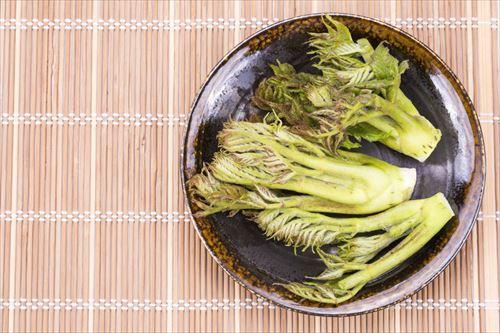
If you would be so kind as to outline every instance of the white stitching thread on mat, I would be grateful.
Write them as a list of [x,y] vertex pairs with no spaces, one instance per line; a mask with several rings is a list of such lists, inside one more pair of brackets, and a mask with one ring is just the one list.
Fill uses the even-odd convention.
[[[94,212],[86,211],[23,211],[20,210],[15,212],[8,211],[0,212],[0,219],[5,219],[5,221],[10,221],[13,219],[24,219],[28,221],[53,222],[59,221],[64,222],[75,222],[82,221],[87,222],[91,221],[102,222],[121,222],[125,221],[150,222],[184,222],[188,223],[192,221],[192,217],[188,211],[180,212],[175,211],[171,212],[159,212],[149,211],[128,212],[118,211],[114,212],[110,211],[102,212],[98,211]],[[483,221],[492,219],[500,223],[500,210],[491,214],[484,214],[480,211],[477,221]]]
[[[107,125],[141,126],[142,125],[150,126],[154,124],[161,126],[165,125],[170,126],[177,124],[183,127],[186,123],[186,115],[182,114],[176,116],[160,114],[155,115],[151,114],[121,114],[115,113],[111,114],[105,113],[95,115],[96,120],[98,124]],[[32,114],[28,113],[22,114],[14,114],[2,113],[0,116],[0,124],[14,123],[25,124],[33,124],[38,125],[43,123],[49,125],[55,124],[60,125],[68,124],[69,125],[91,125],[93,120],[93,114],[77,114],[73,113],[65,114],[60,113]]]
[[[158,114],[154,115],[149,113],[145,114],[134,114],[102,113],[95,116],[97,124],[104,125],[142,126],[141,125],[151,126],[153,125],[164,126],[162,125],[172,126],[177,124],[180,126],[185,126],[187,117],[184,113],[177,116]],[[6,125],[10,123],[23,124],[33,124],[38,125],[42,124],[51,125],[91,125],[93,118],[92,114],[79,114],[71,113],[67,114],[59,113],[50,113],[42,114],[38,113],[32,114],[28,113],[20,114],[1,113],[0,116],[0,124]],[[500,116],[485,114],[480,114],[480,121],[483,123],[500,123]]]
[[193,219],[187,210],[183,213],[175,212],[134,212],[124,212],[120,211],[114,212],[109,211],[105,212],[96,211],[96,212],[85,211],[81,212],[75,211],[68,212],[64,211],[59,212],[55,211],[37,211],[39,212],[31,211],[26,212],[20,211],[15,212],[7,211],[4,213],[0,213],[0,219],[4,219],[9,222],[13,219],[24,219],[28,221],[53,222],[59,221],[64,222],[77,222],[81,221],[88,222],[92,221],[99,222],[121,222],[126,221],[149,222],[159,222],[163,223],[170,222],[189,222]]
[[[19,20],[12,18],[0,18],[0,30],[30,29],[35,30],[43,29],[68,30],[91,30],[95,29],[102,30],[168,30],[172,29],[177,30],[182,29],[186,30],[197,29],[235,29],[256,28],[265,27],[281,20],[277,18],[257,18],[253,17],[249,19],[218,18],[175,20],[140,20],[110,19],[106,20],[100,19],[82,19],[78,18],[74,19],[69,18],[61,19],[29,19],[23,18]],[[486,21],[481,21],[476,17],[467,18],[463,17],[458,18],[454,17],[446,18],[442,17],[416,18],[409,17],[407,18],[396,18],[394,21],[396,27],[419,28],[467,28],[469,21],[472,28],[476,28],[482,25],[490,26],[494,29],[498,28],[498,18],[492,18]],[[389,23],[393,20],[390,18],[380,19]]]
[[[82,310],[89,309],[91,304],[94,309],[103,310],[141,310],[148,311],[152,310],[159,311],[165,310],[170,311],[210,310],[215,311],[219,310],[242,309],[262,309],[266,307],[270,309],[277,308],[274,304],[267,301],[261,298],[254,300],[247,298],[244,300],[230,300],[226,299],[222,300],[215,299],[209,300],[190,300],[188,301],[180,300],[176,302],[163,302],[158,300],[153,302],[146,300],[141,301],[137,300],[113,299],[106,300],[102,299],[95,301],[91,300],[85,301],[81,299],[74,300],[68,299],[63,300],[57,299],[53,300],[45,299],[40,300],[36,299],[0,300],[0,309],[6,308],[10,309],[33,310],[46,310],[50,309],[59,310]],[[397,309],[410,309],[425,310],[442,309],[459,310],[482,309],[500,309],[500,302],[497,300],[487,300],[483,301],[475,300],[471,301],[465,298],[460,300],[451,299],[449,300],[441,299],[437,300],[429,299],[425,300],[419,299],[415,301],[408,299],[392,306]]]

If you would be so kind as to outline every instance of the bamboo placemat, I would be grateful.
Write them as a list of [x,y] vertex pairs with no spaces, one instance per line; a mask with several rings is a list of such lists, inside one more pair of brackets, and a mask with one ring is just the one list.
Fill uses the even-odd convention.
[[[0,9],[0,331],[6,331],[298,331],[499,331],[499,257],[500,185],[500,102],[499,1],[302,1],[62,2],[0,2]],[[274,21],[301,14],[325,11],[355,13],[382,19],[410,32],[442,56],[464,83],[479,112],[486,144],[488,178],[482,213],[463,250],[442,275],[414,297],[380,312],[349,318],[325,318],[301,315],[275,306],[246,292],[217,266],[198,239],[186,210],[179,177],[179,157],[186,116],[197,89],[216,62],[240,40]]]

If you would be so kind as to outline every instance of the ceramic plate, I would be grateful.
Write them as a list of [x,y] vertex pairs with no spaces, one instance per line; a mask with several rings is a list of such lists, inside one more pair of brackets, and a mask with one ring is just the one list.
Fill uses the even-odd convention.
[[[320,304],[301,300],[275,283],[304,280],[304,276],[314,276],[323,271],[324,266],[312,252],[299,252],[295,255],[293,249],[266,238],[256,225],[240,214],[230,217],[223,212],[206,218],[195,218],[194,224],[205,245],[216,261],[238,282],[253,292],[281,306],[309,314],[330,315],[351,315],[371,311],[397,302],[421,289],[448,265],[463,245],[477,217],[483,192],[485,172],[484,148],[478,118],[463,86],[439,57],[424,45],[403,31],[372,19],[356,16],[331,14],[348,26],[354,38],[366,37],[375,45],[385,40],[393,55],[410,61],[410,69],[403,75],[401,88],[421,113],[443,132],[442,138],[432,155],[423,163],[402,155],[380,144],[364,143],[362,151],[399,166],[416,168],[418,177],[413,198],[424,198],[439,192],[445,193],[457,216],[419,252],[400,266],[364,287],[355,298],[346,303],[336,306]],[[201,169],[204,162],[210,162],[217,149],[216,135],[228,119],[244,119],[257,112],[250,102],[252,94],[260,81],[271,74],[268,64],[278,61],[294,64],[298,70],[307,70],[311,63],[307,47],[308,32],[324,31],[320,15],[309,15],[286,20],[268,27],[248,38],[237,46],[219,62],[210,74],[193,104],[185,138],[182,173],[184,183]],[[188,194],[187,199],[192,212],[196,211]]]

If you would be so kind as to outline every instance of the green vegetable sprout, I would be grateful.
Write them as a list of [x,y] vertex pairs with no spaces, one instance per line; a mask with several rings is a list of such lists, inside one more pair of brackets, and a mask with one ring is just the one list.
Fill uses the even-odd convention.
[[408,67],[408,61],[400,62],[389,53],[389,49],[382,42],[374,50],[367,38],[353,41],[349,30],[341,23],[326,16],[325,24],[327,31],[323,33],[313,33],[309,42],[316,62],[314,66],[321,71],[321,75],[296,72],[291,64],[270,65],[275,75],[262,81],[257,88],[253,101],[256,106],[267,111],[271,111],[290,125],[300,134],[320,142],[333,152],[340,146],[347,148],[358,147],[361,139],[380,142],[397,151],[423,162],[428,158],[440,140],[441,132],[422,116],[400,88],[401,76]]
[[383,42],[374,49],[367,39],[353,40],[347,26],[326,16],[324,22],[327,32],[311,34],[309,42],[317,73],[297,72],[292,65],[284,63],[271,64],[274,75],[261,81],[253,97],[253,104],[268,113],[262,122],[228,120],[218,135],[219,150],[211,162],[203,165],[200,172],[188,180],[188,193],[196,209],[195,216],[204,216],[224,212],[233,215],[241,211],[261,229],[268,238],[304,251],[310,249],[319,256],[326,268],[319,276],[306,276],[304,281],[280,283],[282,287],[303,299],[322,303],[337,304],[350,300],[366,285],[411,257],[427,244],[455,214],[442,192],[423,199],[410,200],[417,178],[415,169],[399,167],[376,158],[349,149],[361,146],[362,139],[380,143],[422,162],[428,158],[441,138],[441,132],[422,116],[400,88],[402,74],[408,69],[408,61],[401,62],[391,55],[387,46]]
[[372,157],[358,153],[339,151],[339,155],[332,155],[320,147],[289,131],[287,127],[275,124],[256,123],[229,121],[219,135],[219,140],[222,151],[217,153],[209,168],[214,177],[221,181],[246,186],[263,186],[270,189],[285,190],[311,195],[337,203],[348,205],[371,205],[373,211],[380,211],[410,198],[416,179],[415,170],[397,167]]
[[375,212],[378,210],[383,210],[383,206],[378,205],[376,200],[366,204],[358,205],[347,205],[309,195],[283,195],[278,192],[262,186],[255,186],[250,189],[246,187],[220,181],[211,174],[207,167],[204,167],[202,172],[192,177],[189,182],[189,190],[193,196],[193,201],[197,207],[202,209],[195,214],[198,216],[207,216],[219,212],[228,212],[232,216],[242,210],[255,210],[287,208],[298,208],[305,211],[315,212],[349,214],[367,214]]
[[[359,247],[353,250],[355,254],[362,255],[359,260],[353,260],[351,250],[345,251],[336,256],[323,253],[322,258],[328,268],[316,279],[325,281],[317,281],[287,284],[283,286],[295,294],[307,299],[324,303],[338,304],[352,297],[365,285],[372,280],[389,271],[412,256],[437,234],[441,229],[454,215],[453,212],[442,192],[422,201],[418,219],[411,228],[407,236],[398,244],[378,259],[370,263],[366,263],[366,257],[362,257],[365,252],[370,252],[369,257],[372,253],[380,251],[378,242],[369,241],[369,244],[362,244],[363,250],[359,251]],[[365,243],[365,239],[357,241],[361,244]]]

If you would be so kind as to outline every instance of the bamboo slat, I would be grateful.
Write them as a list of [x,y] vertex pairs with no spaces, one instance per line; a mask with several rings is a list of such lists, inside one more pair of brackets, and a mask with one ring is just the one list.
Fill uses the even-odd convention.
[[[353,331],[370,332],[499,331],[500,146],[500,4],[498,0],[340,1],[266,1],[262,0],[230,1],[95,1],[3,1],[0,7],[0,331],[130,331],[321,332]],[[450,65],[466,87],[478,110],[485,138],[488,176],[483,208],[477,224],[459,255],[431,285],[398,305],[371,314],[346,318],[324,318],[304,315],[281,309],[247,292],[219,268],[198,239],[186,209],[179,177],[180,150],[190,104],[209,71],[225,53],[246,37],[275,21],[303,14],[329,11],[360,14],[381,19],[405,30],[431,47]]]

